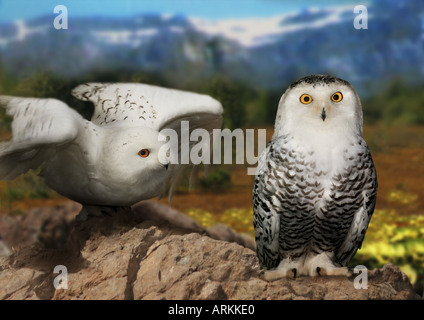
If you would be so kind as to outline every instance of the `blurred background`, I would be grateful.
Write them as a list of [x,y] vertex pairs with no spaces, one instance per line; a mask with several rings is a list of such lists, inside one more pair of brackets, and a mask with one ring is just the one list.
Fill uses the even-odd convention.
[[[272,136],[274,120],[279,98],[290,83],[304,76],[317,73],[328,73],[349,81],[357,90],[362,100],[364,112],[364,136],[372,152],[379,179],[377,206],[363,245],[351,265],[363,264],[370,268],[379,267],[389,262],[399,266],[410,278],[418,293],[422,294],[424,277],[424,112],[424,2],[409,0],[371,0],[360,3],[354,1],[212,0],[101,1],[63,0],[59,1],[3,0],[0,4],[0,94],[57,98],[66,102],[88,118],[93,110],[92,105],[74,99],[70,94],[71,89],[82,82],[97,81],[141,82],[209,94],[222,102],[224,109],[224,128],[266,128],[268,139]],[[188,174],[176,191],[170,205],[188,214],[206,227],[220,222],[229,225],[237,231],[253,235],[251,196],[253,177],[246,174],[246,167],[242,165],[222,165],[210,167],[208,176],[201,170],[196,170],[193,187],[189,191]],[[0,182],[0,215],[18,215],[33,207],[59,204],[68,201],[45,186],[34,171],[12,182]],[[365,5],[368,13],[368,29],[356,29],[354,7],[359,4]],[[2,140],[10,138],[10,120],[0,109],[0,135]],[[64,5],[68,12],[53,13],[57,5]],[[67,29],[56,29],[54,21],[60,17],[59,24]]]

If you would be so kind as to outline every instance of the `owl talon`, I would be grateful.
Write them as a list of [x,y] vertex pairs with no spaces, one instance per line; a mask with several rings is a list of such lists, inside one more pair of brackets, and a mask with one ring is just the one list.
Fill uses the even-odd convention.
[[293,279],[296,279],[297,271],[296,267],[295,269],[294,267],[291,271],[293,276]]
[[319,277],[320,276],[321,276],[320,270],[321,271],[320,267],[318,267],[317,266],[316,271]]

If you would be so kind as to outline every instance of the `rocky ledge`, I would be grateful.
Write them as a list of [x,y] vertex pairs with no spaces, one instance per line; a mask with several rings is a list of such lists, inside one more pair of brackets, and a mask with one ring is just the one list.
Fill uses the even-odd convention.
[[356,273],[349,277],[300,277],[296,279],[282,279],[271,282],[265,281],[254,250],[254,241],[248,237],[238,234],[223,225],[208,229],[201,227],[189,217],[165,205],[147,201],[134,206],[132,211],[111,216],[93,217],[84,222],[74,222],[74,218],[80,207],[74,204],[68,206],[31,210],[27,215],[16,217],[0,217],[0,238],[3,254],[0,258],[0,299],[241,299],[413,299],[420,299],[419,295],[414,292],[407,276],[391,264],[368,272],[368,289],[356,289],[354,284]]

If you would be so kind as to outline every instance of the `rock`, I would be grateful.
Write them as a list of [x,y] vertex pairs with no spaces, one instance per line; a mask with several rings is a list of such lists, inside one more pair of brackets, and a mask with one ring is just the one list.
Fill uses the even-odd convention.
[[[34,244],[48,248],[60,248],[68,239],[76,216],[81,209],[81,205],[74,202],[69,203],[52,207],[35,208],[30,210],[25,215],[5,216],[0,216],[0,256],[6,256],[10,254],[12,249],[18,250],[20,247],[27,246]],[[225,225],[218,225],[207,228],[203,228],[193,219],[187,215],[171,207],[155,201],[143,201],[133,206],[131,216],[136,222],[149,221],[153,221],[159,224],[167,224],[194,232],[208,235],[213,238],[238,243],[255,251],[255,242],[251,237],[234,232],[231,228]]]
[[[124,215],[93,217],[84,222],[73,223],[69,239],[61,248],[48,248],[39,246],[34,243],[14,249],[8,257],[0,257],[0,299],[51,299],[58,300],[81,299],[234,299],[247,300],[270,299],[419,299],[408,279],[397,267],[390,265],[368,272],[368,289],[355,289],[353,282],[356,275],[349,277],[300,277],[296,279],[282,279],[270,282],[264,280],[255,252],[237,243],[214,239],[203,229],[186,220],[177,227],[168,219],[145,220],[147,216],[154,216],[153,211],[144,216],[140,208]],[[67,288],[54,288],[54,282],[64,274],[54,273],[54,268],[59,265],[65,266],[67,270]]]
[[223,224],[217,224],[213,226],[206,229],[206,234],[210,237],[214,239],[228,241],[237,243],[252,250],[256,250],[256,245],[254,240],[252,237],[238,233],[229,227]]
[[4,216],[0,216],[0,238],[3,248],[0,252],[0,256],[9,254],[12,249],[18,250],[22,247],[31,245],[36,243],[41,246],[48,247],[60,247],[67,241],[70,233],[75,216],[81,210],[81,205],[74,202],[70,202],[59,206],[38,208],[30,209],[25,215]]
[[205,234],[214,239],[238,243],[243,246],[255,250],[256,246],[253,238],[237,233],[229,227],[223,224],[218,224],[208,228],[203,228],[193,219],[187,215],[182,213],[179,211],[158,202],[150,201],[143,201],[133,206],[132,209],[138,221],[144,221],[149,220],[161,223],[167,223],[176,227],[185,229],[202,234]]
[[180,212],[171,207],[158,202],[152,201],[142,201],[132,207],[132,209],[137,220],[138,221],[144,221],[148,220],[157,222],[158,223],[167,223],[176,227],[185,229],[200,233],[202,233],[206,230],[200,226],[196,221],[187,215]]

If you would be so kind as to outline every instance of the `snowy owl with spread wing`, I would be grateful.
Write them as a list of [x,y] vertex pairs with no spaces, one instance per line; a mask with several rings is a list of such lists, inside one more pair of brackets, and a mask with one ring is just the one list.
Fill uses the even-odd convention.
[[73,95],[79,99],[94,102],[95,108],[91,121],[86,120],[78,113],[59,100],[0,96],[0,105],[6,108],[6,113],[13,118],[11,141],[0,143],[0,180],[11,180],[28,171],[42,166],[41,175],[47,185],[61,194],[84,205],[80,219],[85,219],[90,212],[89,208],[95,206],[115,207],[130,206],[139,201],[162,195],[166,190],[168,182],[179,172],[181,165],[171,164],[163,152],[158,152],[166,142],[159,138],[160,131],[165,128],[173,129],[178,133],[182,120],[187,120],[190,125],[190,129],[203,128],[210,132],[215,128],[220,128],[222,117],[222,105],[210,96],[142,84],[128,83],[87,83],[79,86],[72,91]]
[[358,95],[349,83],[336,77],[325,75],[313,75],[301,79],[290,85],[280,100],[275,123],[275,131],[271,141],[260,156],[253,191],[254,224],[258,258],[265,270],[265,278],[271,280],[286,276],[293,277],[300,275],[349,275],[347,265],[361,245],[375,207],[377,188],[377,178],[370,152],[362,136],[363,121],[361,104]]

